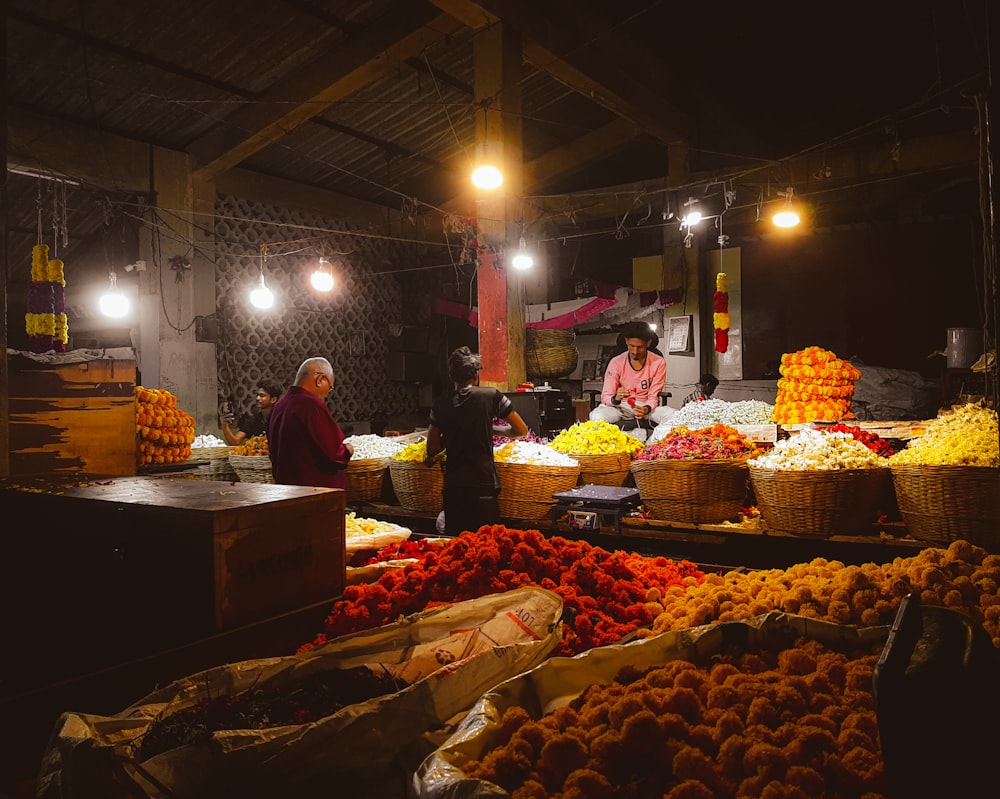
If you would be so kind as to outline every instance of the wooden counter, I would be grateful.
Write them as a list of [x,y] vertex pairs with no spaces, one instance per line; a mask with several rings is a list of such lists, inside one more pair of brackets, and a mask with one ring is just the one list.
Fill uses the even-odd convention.
[[187,476],[156,476],[82,479],[76,478],[12,479],[0,482],[0,514],[4,519],[6,560],[11,567],[6,608],[15,608],[12,639],[23,656],[6,665],[15,671],[0,678],[0,689],[22,690],[26,683],[66,676],[185,643],[340,595],[345,583],[344,491],[337,489],[192,480]]

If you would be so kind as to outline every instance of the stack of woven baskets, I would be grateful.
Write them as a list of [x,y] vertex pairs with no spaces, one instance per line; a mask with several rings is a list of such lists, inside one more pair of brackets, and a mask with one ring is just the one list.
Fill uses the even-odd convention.
[[229,456],[236,447],[230,446],[216,446],[212,447],[204,447],[192,448],[192,460],[207,460],[208,463],[197,466],[193,473],[194,479],[232,482],[239,481],[239,477],[229,461]]
[[230,454],[228,457],[229,463],[238,476],[240,482],[263,483],[274,483],[270,455],[240,455]]

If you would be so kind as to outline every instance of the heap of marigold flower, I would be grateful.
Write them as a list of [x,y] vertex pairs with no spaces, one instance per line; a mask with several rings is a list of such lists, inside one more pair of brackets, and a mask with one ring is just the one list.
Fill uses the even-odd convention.
[[246,439],[239,445],[235,447],[231,454],[241,456],[269,456],[269,447],[266,434],[260,434]]
[[404,616],[436,606],[503,592],[527,585],[540,586],[560,595],[565,603],[563,637],[554,655],[574,655],[594,647],[615,643],[650,622],[665,610],[659,600],[669,589],[697,585],[705,575],[691,562],[618,551],[611,552],[582,541],[571,541],[559,536],[548,538],[536,530],[520,530],[497,526],[484,526],[477,532],[465,532],[439,549],[424,553],[420,561],[382,575],[376,583],[347,586],[326,620],[325,631],[298,650],[302,652],[333,638],[383,625]]
[[[656,796],[665,799],[710,799],[714,797],[839,797],[843,799],[882,799],[889,791],[881,749],[872,680],[878,655],[868,651],[838,653],[815,641],[800,639],[794,646],[776,651],[726,652],[704,665],[681,659],[642,671],[632,667],[622,669],[611,684],[593,684],[568,704],[536,719],[527,708],[515,705],[504,711],[493,746],[480,758],[460,766],[465,776],[494,783],[518,799],[576,798],[605,799],[622,795]],[[626,790],[641,785],[641,794]]]
[[673,428],[659,441],[635,455],[636,460],[678,459],[689,460],[714,459],[745,459],[756,451],[755,444],[732,427],[721,424],[716,424],[709,427],[695,430],[682,426]]
[[592,420],[576,423],[559,433],[548,446],[561,453],[586,455],[627,453],[632,454],[643,448],[643,443],[638,439],[625,433],[616,425],[603,421]]
[[797,352],[783,354],[779,371],[783,377],[777,383],[778,390],[772,420],[780,424],[794,424],[818,421],[838,421],[845,418],[854,418],[851,409],[855,385],[862,375],[852,364],[837,357],[834,353],[814,345]]
[[177,397],[167,390],[136,386],[136,429],[139,439],[139,465],[175,463],[187,460],[191,454],[191,446],[195,437],[195,420],[191,415],[177,408]]

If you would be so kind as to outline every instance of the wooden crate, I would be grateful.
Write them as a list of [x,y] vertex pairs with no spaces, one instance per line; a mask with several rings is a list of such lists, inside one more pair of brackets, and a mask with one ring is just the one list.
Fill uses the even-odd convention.
[[0,514],[27,522],[9,532],[7,554],[17,566],[13,588],[20,609],[12,638],[25,656],[12,666],[26,670],[21,679],[55,679],[60,669],[85,670],[152,653],[340,595],[346,580],[344,519],[345,491],[333,489],[250,483],[222,484],[181,477],[146,477],[92,481],[87,486],[40,481],[41,492],[19,490],[8,480],[0,491]]
[[108,475],[135,475],[137,466],[135,396],[136,360],[105,359],[49,364],[21,356],[11,356],[9,363],[9,422],[11,475],[22,475],[77,471]]

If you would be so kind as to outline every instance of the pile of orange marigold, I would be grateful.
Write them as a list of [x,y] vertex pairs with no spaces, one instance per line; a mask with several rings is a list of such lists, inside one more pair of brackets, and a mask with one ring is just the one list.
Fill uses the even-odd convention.
[[814,345],[797,352],[783,354],[779,371],[783,377],[777,383],[778,390],[772,420],[780,424],[794,424],[818,421],[836,421],[853,417],[851,410],[855,384],[862,374],[852,364],[837,357],[834,353]]
[[177,397],[167,390],[136,386],[136,429],[139,440],[139,465],[176,463],[186,461],[191,456],[191,446],[195,438],[195,421],[192,416],[177,407]]

